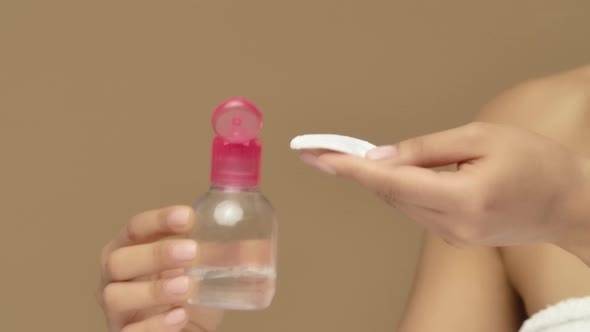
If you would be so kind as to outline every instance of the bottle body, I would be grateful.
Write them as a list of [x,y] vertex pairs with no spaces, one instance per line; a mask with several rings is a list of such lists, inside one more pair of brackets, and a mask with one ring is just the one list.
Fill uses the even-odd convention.
[[214,186],[195,203],[196,222],[190,237],[198,242],[198,251],[196,264],[187,270],[188,274],[196,280],[199,286],[189,303],[210,307],[238,310],[250,310],[263,309],[269,306],[275,293],[276,265],[278,226],[274,210],[269,202],[256,188],[244,189],[233,189]]

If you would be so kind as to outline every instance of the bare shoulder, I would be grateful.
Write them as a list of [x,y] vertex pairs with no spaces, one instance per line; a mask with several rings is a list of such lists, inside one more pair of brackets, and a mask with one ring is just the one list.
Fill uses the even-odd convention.
[[560,142],[580,153],[589,154],[588,145],[590,141],[590,65],[545,77],[530,80],[517,85],[505,91],[485,105],[477,116],[478,120],[488,122],[512,125],[531,130]]

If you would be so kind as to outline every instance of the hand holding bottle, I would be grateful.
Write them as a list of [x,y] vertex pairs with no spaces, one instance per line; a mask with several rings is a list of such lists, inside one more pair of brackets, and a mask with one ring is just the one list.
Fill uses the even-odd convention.
[[175,332],[183,330],[193,332],[211,332],[217,329],[222,319],[223,311],[195,306],[187,306],[186,301],[198,288],[196,282],[185,274],[185,268],[193,265],[197,256],[198,246],[195,241],[186,239],[172,239],[168,237],[186,234],[192,230],[195,219],[193,209],[179,206],[144,212],[130,219],[115,238],[103,248],[101,259],[101,281],[97,290],[97,297],[106,315],[109,332]]
[[[106,314],[110,330],[114,332],[166,331],[211,332],[220,324],[223,309],[246,310],[264,309],[270,305],[275,293],[277,225],[274,211],[269,202],[259,191],[262,142],[257,138],[262,126],[262,114],[255,105],[243,98],[231,98],[219,106],[213,113],[212,124],[216,134],[212,148],[210,188],[198,201],[193,209],[189,207],[174,207],[142,213],[132,218],[116,238],[105,247],[102,253],[102,278],[96,295]],[[170,236],[181,236],[185,239],[169,239]]]

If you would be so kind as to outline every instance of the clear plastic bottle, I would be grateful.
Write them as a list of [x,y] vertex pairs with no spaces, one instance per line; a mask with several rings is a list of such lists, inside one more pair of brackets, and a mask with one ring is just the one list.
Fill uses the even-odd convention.
[[262,127],[262,113],[250,102],[242,98],[232,98],[219,106],[213,113],[212,123],[216,136],[213,142],[211,170],[211,185],[208,191],[195,203],[196,223],[190,237],[198,242],[198,251],[197,264],[186,271],[200,284],[197,291],[188,303],[217,308],[239,310],[263,309],[269,306],[275,293],[277,236],[278,228],[275,213],[270,203],[258,190],[260,175],[261,153],[261,142],[257,137]]

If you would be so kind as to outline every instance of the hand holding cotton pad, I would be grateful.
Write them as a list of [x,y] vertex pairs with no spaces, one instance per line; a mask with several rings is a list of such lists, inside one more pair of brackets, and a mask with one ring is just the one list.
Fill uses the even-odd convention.
[[354,155],[363,158],[365,157],[366,153],[376,147],[376,146],[366,141],[352,137],[332,134],[308,134],[295,137],[290,144],[291,149],[295,150],[316,149],[324,149]]

